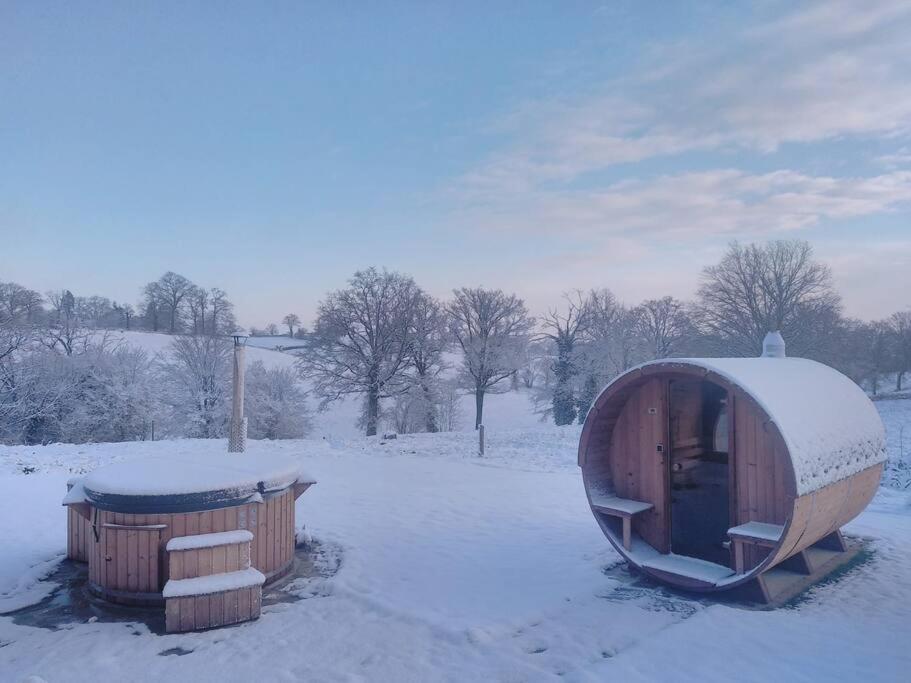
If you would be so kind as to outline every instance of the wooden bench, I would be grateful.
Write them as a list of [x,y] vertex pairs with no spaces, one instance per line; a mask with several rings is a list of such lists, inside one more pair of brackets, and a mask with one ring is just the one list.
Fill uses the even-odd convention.
[[734,556],[735,572],[739,574],[745,572],[744,552],[743,545],[750,545],[773,548],[780,542],[784,526],[752,521],[732,528],[727,532],[734,546]]
[[167,545],[169,577],[162,593],[165,600],[166,632],[183,632],[208,628],[255,619],[260,616],[262,588],[266,576],[250,565],[250,548],[254,535],[247,529],[171,538]]
[[592,508],[598,512],[620,518],[622,522],[623,547],[627,550],[631,550],[631,522],[633,517],[654,507],[652,503],[645,502],[605,495],[592,495],[591,500]]

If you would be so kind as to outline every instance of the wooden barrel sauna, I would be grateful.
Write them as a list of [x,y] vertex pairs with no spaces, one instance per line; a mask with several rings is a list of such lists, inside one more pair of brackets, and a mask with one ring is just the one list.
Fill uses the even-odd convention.
[[[72,558],[79,559],[80,542],[89,566],[89,587],[94,593],[110,601],[125,604],[162,604],[162,589],[168,580],[167,542],[174,538],[244,529],[251,532],[250,565],[264,575],[267,583],[283,576],[293,565],[295,542],[295,499],[315,482],[301,472],[294,461],[283,456],[261,455],[194,454],[171,457],[151,457],[111,464],[72,482],[63,504],[70,506],[68,547],[73,546]],[[211,568],[199,568],[199,576],[212,573]],[[186,576],[197,575],[191,567]]]
[[586,493],[595,518],[610,542],[631,565],[668,584],[691,590],[716,591],[745,584],[777,566],[786,567],[802,559],[809,547],[845,550],[839,529],[862,511],[877,491],[885,457],[883,425],[873,404],[853,381],[826,365],[804,359],[783,357],[783,341],[780,349],[769,346],[760,358],[668,359],[646,363],[619,376],[600,393],[585,420],[578,452]]

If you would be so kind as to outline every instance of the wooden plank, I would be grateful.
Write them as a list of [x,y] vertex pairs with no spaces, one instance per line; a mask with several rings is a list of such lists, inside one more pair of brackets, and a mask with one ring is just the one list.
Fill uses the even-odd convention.
[[261,603],[262,591],[261,587],[257,586],[251,588],[251,609],[250,618],[255,619],[259,618],[261,611]]
[[210,547],[206,548],[199,548],[197,551],[197,576],[210,576],[213,572],[213,549]]
[[223,594],[224,606],[224,623],[229,624],[238,622],[238,610],[239,606],[238,601],[237,591],[228,591]]
[[172,538],[188,535],[186,530],[187,526],[187,514],[181,513],[172,516]]
[[182,597],[178,599],[179,603],[180,617],[180,630],[185,632],[190,631],[195,629],[195,599],[192,597]]
[[219,546],[212,548],[212,560],[211,573],[213,574],[226,573],[227,546]]
[[[128,532],[123,530],[115,530],[117,546],[116,565],[116,582],[113,587],[120,590],[128,590],[128,575],[127,571],[128,565]],[[122,523],[122,515],[114,514],[115,523]]]
[[268,571],[268,538],[267,534],[268,526],[267,503],[262,503],[257,506],[257,530],[256,534],[257,546],[257,559],[253,565],[263,571]]
[[225,518],[225,530],[234,530],[240,528],[238,525],[238,512],[241,507],[232,507],[224,510]]
[[199,576],[198,569],[198,550],[194,549],[183,551],[184,556],[184,572],[186,578],[194,578]]
[[210,603],[210,595],[202,595],[194,597],[195,603],[195,629],[209,628],[210,624],[210,611],[209,607]]
[[196,535],[200,533],[199,529],[200,525],[200,513],[186,513],[186,535]]
[[164,583],[160,581],[160,568],[161,564],[160,549],[160,538],[161,532],[150,532],[149,537],[149,588],[150,592],[161,592]]
[[[142,592],[150,592],[149,579],[149,538],[152,532],[146,531],[137,531],[137,591]],[[136,515],[133,520],[137,525],[146,524],[148,518],[144,515]]]
[[225,520],[225,510],[224,508],[212,511],[212,531],[216,533],[226,531]]
[[219,594],[213,594],[209,602],[209,625],[213,627],[219,626],[225,623],[224,616],[224,607],[225,601],[223,595]]
[[165,612],[166,620],[166,631],[169,633],[178,632],[180,629],[180,599],[176,598],[171,598],[166,600]]
[[274,498],[269,501],[270,513],[267,522],[267,535],[268,553],[267,557],[269,570],[273,571],[278,567],[279,561],[276,551],[279,529],[279,518],[276,514],[278,510],[280,501],[278,498]]
[[251,588],[244,588],[236,591],[238,602],[238,620],[241,621],[249,620],[251,613]]
[[199,513],[199,529],[198,533],[201,534],[211,533],[213,526],[213,511],[210,510]]
[[127,590],[134,591],[138,591],[139,579],[138,575],[139,553],[139,532],[135,530],[126,530],[127,538]]
[[[241,552],[240,554],[241,545],[236,544],[232,544],[225,547],[226,555],[226,562],[225,571],[228,572],[248,568],[241,563]],[[250,544],[244,544],[248,546]]]
[[181,551],[172,551],[168,553],[169,561],[169,578],[177,580],[187,578],[184,566],[184,553]]

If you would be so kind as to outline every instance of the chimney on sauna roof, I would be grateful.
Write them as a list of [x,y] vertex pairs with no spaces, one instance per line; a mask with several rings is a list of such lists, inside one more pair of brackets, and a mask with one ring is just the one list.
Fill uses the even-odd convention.
[[786,356],[785,349],[785,342],[779,331],[769,331],[766,335],[763,341],[763,346],[762,357],[771,358],[783,358]]

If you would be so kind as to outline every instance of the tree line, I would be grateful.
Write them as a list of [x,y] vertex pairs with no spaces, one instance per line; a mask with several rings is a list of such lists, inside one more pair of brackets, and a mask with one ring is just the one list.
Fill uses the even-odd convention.
[[[98,296],[80,297],[67,290],[41,295],[18,284],[0,282],[0,442],[25,443],[122,441],[169,437],[213,438],[227,435],[230,415],[231,343],[225,335],[237,331],[231,304],[223,290],[200,288],[181,276],[170,272],[144,287],[138,315],[133,307]],[[246,408],[251,438],[298,438],[308,432],[309,416],[305,393],[297,373],[290,367],[267,367],[256,361],[246,371]],[[110,333],[114,329],[142,329],[174,332],[173,340],[162,353],[151,354]]]
[[[693,302],[666,296],[627,306],[608,289],[568,292],[562,304],[535,320],[517,295],[494,289],[464,288],[453,290],[450,300],[439,302],[418,287],[410,276],[372,268],[355,273],[346,288],[329,293],[319,306],[313,330],[305,334],[299,367],[325,405],[350,394],[363,400],[362,425],[368,435],[375,434],[383,416],[381,405],[388,404],[387,419],[401,431],[436,431],[445,412],[450,411],[453,390],[474,396],[476,428],[483,420],[485,395],[526,386],[539,412],[559,426],[583,421],[597,393],[611,378],[641,362],[664,357],[759,356],[766,332],[779,330],[787,341],[789,353],[833,365],[876,395],[889,377],[899,392],[911,367],[911,311],[899,311],[885,320],[868,322],[846,318],[828,267],[814,259],[812,247],[805,241],[779,241],[755,244],[732,243],[719,263],[705,267]],[[447,350],[455,354],[454,375],[447,373]]]
[[[445,302],[432,297],[405,274],[372,268],[356,272],[344,288],[326,294],[308,331],[293,312],[265,332],[283,331],[300,340],[295,368],[271,369],[255,365],[247,371],[248,408],[252,438],[279,438],[303,435],[309,422],[301,378],[323,407],[349,396],[361,402],[360,425],[369,436],[384,426],[401,432],[450,430],[460,422],[460,396],[473,397],[475,427],[484,422],[485,396],[524,388],[542,417],[560,425],[582,422],[599,389],[613,377],[641,362],[661,357],[758,355],[766,332],[781,330],[791,355],[816,359],[836,367],[875,394],[891,386],[900,391],[911,368],[911,310],[900,311],[883,320],[867,322],[846,318],[828,267],[814,259],[810,244],[800,241],[775,241],[757,244],[731,244],[719,262],[705,268],[693,301],[666,296],[628,306],[605,288],[565,293],[562,304],[535,319],[517,294],[480,287],[456,288]],[[155,421],[160,435],[214,437],[226,434],[228,417],[229,345],[225,336],[238,331],[231,304],[223,290],[202,288],[170,271],[144,287],[137,309],[99,297],[77,297],[67,290],[42,295],[13,283],[0,283],[0,438],[7,441],[147,439]],[[111,341],[104,329],[141,329],[175,334],[169,352],[150,358],[145,352]]]

